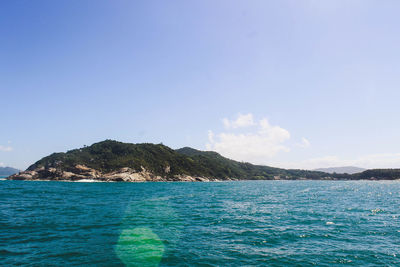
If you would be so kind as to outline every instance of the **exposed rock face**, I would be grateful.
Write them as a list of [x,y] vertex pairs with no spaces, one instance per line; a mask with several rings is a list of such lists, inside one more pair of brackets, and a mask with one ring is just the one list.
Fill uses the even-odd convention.
[[48,168],[42,167],[29,171],[24,171],[10,176],[6,179],[13,180],[43,180],[66,181],[93,180],[98,181],[121,182],[135,182],[158,181],[183,181],[192,182],[199,181],[203,182],[212,181],[218,181],[218,179],[203,177],[194,177],[186,175],[165,176],[165,177],[155,175],[144,168],[139,172],[127,167],[119,169],[121,170],[108,173],[103,173],[99,171],[83,165],[76,165],[73,169],[67,171],[51,167]]
[[118,171],[113,172],[104,174],[104,178],[108,181],[114,181],[135,182],[156,181],[166,181],[168,180],[160,176],[157,176],[146,170],[146,169],[142,168],[142,171],[138,172],[130,168],[126,167],[124,168],[123,168]]

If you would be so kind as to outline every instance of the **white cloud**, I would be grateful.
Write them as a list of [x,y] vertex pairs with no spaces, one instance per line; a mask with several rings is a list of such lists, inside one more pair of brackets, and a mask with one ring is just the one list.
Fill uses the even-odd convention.
[[311,145],[309,140],[303,137],[300,143],[297,144],[298,147],[303,148],[307,148]]
[[372,154],[363,156],[353,159],[346,159],[340,158],[336,156],[326,156],[317,158],[313,158],[302,161],[295,163],[275,163],[272,165],[287,168],[311,169],[331,167],[352,166],[367,168],[400,168],[400,153],[386,153],[384,154]]
[[1,146],[0,144],[0,151],[5,152],[9,152],[13,150],[14,149],[10,146]]
[[0,162],[0,167],[5,167],[5,164],[2,162]]
[[253,117],[254,116],[250,113],[245,115],[239,114],[236,120],[230,120],[226,118],[223,119],[223,123],[225,127],[225,128],[229,129],[230,128],[236,129],[237,128],[241,128],[245,127],[254,126],[255,124]]
[[352,166],[362,167],[367,169],[376,168],[400,168],[400,153],[392,153],[370,154],[351,159],[347,159],[332,155],[325,156],[290,162],[278,161],[273,160],[276,155],[281,152],[289,152],[291,148],[307,148],[311,146],[311,142],[306,138],[302,136],[301,140],[295,143],[288,142],[291,136],[288,130],[276,125],[271,125],[267,119],[255,120],[252,113],[245,115],[239,114],[236,118],[231,120],[226,118],[222,121],[225,127],[225,131],[218,133],[208,130],[208,144],[206,144],[206,149],[215,151],[226,157],[236,160],[277,167],[303,169],[311,169],[331,167]]
[[271,125],[265,117],[257,123],[253,120],[253,115],[251,114],[243,115],[239,114],[237,119],[231,121],[227,119],[223,120],[225,127],[233,129],[243,127],[256,126],[256,128],[252,128],[245,133],[229,132],[224,132],[215,134],[211,131],[208,132],[209,142],[206,146],[208,150],[213,150],[229,158],[242,161],[246,161],[254,163],[265,163],[266,161],[280,152],[288,152],[290,149],[283,143],[290,138],[290,133],[285,129],[278,126]]

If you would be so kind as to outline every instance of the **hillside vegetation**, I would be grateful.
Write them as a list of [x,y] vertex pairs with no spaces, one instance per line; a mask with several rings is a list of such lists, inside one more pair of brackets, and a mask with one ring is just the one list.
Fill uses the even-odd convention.
[[[264,166],[255,165],[248,163],[240,162],[228,159],[215,152],[207,151],[201,151],[187,147],[175,150],[161,144],[152,144],[148,143],[140,144],[132,144],[119,142],[111,140],[107,140],[102,142],[96,143],[90,146],[72,150],[65,153],[55,153],[40,160],[28,168],[28,170],[34,170],[41,167],[50,168],[55,168],[67,171],[73,170],[76,165],[83,165],[100,171],[104,173],[115,171],[125,167],[131,168],[137,171],[141,171],[142,167],[155,174],[163,176],[186,175],[218,178],[223,180],[228,178],[253,180],[254,179],[297,179],[301,178],[312,179],[322,179],[328,176],[326,173],[313,171],[297,170],[288,170]],[[168,173],[164,170],[169,169]]]
[[122,168],[127,167],[139,172],[145,169],[157,175],[171,177],[178,175],[185,175],[216,178],[221,180],[230,179],[248,180],[293,179],[395,179],[400,178],[400,170],[370,170],[353,175],[343,174],[330,174],[318,171],[313,171],[284,169],[250,164],[251,163],[240,162],[228,159],[215,152],[207,151],[200,151],[192,148],[186,147],[180,149],[174,150],[162,144],[152,144],[148,143],[138,144],[131,144],[110,140],[106,140],[92,145],[62,153],[55,153],[45,157],[29,167],[27,171],[32,171],[41,167],[50,168],[54,168],[65,171],[73,171],[76,165],[83,165],[104,173],[116,171]]

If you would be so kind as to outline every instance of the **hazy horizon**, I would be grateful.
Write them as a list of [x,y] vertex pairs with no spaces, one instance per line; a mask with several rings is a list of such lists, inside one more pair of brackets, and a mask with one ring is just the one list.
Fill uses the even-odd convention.
[[4,1],[0,10],[0,80],[3,130],[0,134],[0,165],[23,169],[43,157],[55,152],[63,152],[107,139],[133,143],[162,143],[175,149],[187,146],[202,150],[212,150],[232,159],[276,167],[309,169],[344,166],[355,166],[363,168],[400,168],[399,124],[395,123],[400,107],[397,102],[400,97],[400,37],[398,33],[400,1],[354,1],[205,1],[195,2],[173,1],[152,1],[140,2],[118,1],[25,1]]

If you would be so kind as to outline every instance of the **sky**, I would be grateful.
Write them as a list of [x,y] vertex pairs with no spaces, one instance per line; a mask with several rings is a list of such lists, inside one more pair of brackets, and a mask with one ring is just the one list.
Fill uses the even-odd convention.
[[400,15],[400,1],[355,0],[343,1],[296,0],[286,1],[243,0],[145,1],[66,0],[52,1],[8,0],[0,2],[0,98],[1,104],[0,165],[24,169],[41,158],[55,152],[63,152],[107,139],[133,143],[162,143],[173,148],[188,146],[203,150],[213,150],[236,160],[279,167],[308,169],[352,165],[368,168],[400,168],[400,124],[398,120],[400,113]]

